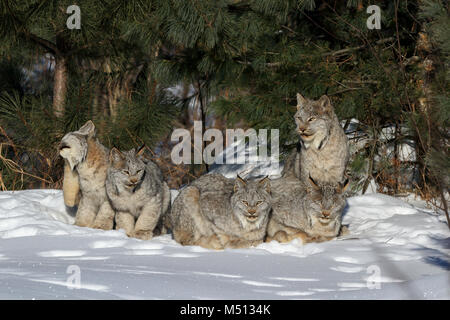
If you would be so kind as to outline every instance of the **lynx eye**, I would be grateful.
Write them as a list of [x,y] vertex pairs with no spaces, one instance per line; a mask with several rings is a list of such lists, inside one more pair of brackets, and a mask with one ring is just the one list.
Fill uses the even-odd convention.
[[129,175],[129,171],[125,170],[122,172],[127,175]]
[[242,201],[242,203],[246,206],[248,206],[248,202],[246,201]]
[[308,122],[311,122],[316,120],[316,117],[310,117],[308,120]]
[[264,202],[262,201],[257,201],[256,204],[256,206],[258,206]]

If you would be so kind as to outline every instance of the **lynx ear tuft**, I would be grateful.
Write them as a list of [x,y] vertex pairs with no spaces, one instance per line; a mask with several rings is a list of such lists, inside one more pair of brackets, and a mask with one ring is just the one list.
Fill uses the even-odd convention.
[[300,110],[306,103],[306,99],[299,93],[298,92],[296,96],[297,100],[297,110]]
[[117,148],[113,147],[110,151],[110,155],[109,156],[110,162],[117,162],[123,160],[125,158],[121,151],[120,152]]
[[349,185],[349,179],[347,178],[343,183],[339,183],[338,189],[338,193],[342,193],[345,192],[345,191]]
[[148,163],[151,159],[151,158],[148,153],[147,155],[145,152],[147,148],[145,144],[144,144],[137,150],[136,154],[144,163]]
[[266,192],[270,193],[271,189],[270,191],[270,180],[267,175],[266,177],[262,178],[258,183],[259,187],[265,189],[266,191]]
[[242,178],[238,175],[237,175],[234,186],[234,192],[236,192],[241,189],[244,188],[247,184],[247,182]]
[[316,190],[320,190],[320,186],[313,180],[311,176],[309,176],[308,180],[312,187]]
[[79,134],[90,137],[94,137],[96,134],[96,129],[94,123],[90,120],[88,120],[78,131]]
[[141,156],[143,156],[145,152],[146,148],[146,145],[144,144],[137,150],[136,155]]

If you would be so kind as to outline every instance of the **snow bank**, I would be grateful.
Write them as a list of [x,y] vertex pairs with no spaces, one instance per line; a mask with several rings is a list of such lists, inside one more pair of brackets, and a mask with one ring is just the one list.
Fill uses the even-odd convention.
[[[167,235],[144,241],[129,238],[121,231],[104,231],[72,226],[73,218],[65,213],[61,190],[30,190],[18,192],[0,192],[0,298],[7,299],[197,299],[345,299],[349,298],[366,299],[372,298],[395,299],[449,299],[450,235],[443,216],[429,210],[413,206],[395,198],[379,194],[373,194],[349,198],[343,221],[349,225],[350,235],[328,242],[302,245],[298,240],[285,244],[274,242],[262,244],[255,248],[233,250],[213,251],[193,246],[184,247],[176,243]],[[70,285],[74,270],[79,270],[80,282],[79,289],[73,289]]]

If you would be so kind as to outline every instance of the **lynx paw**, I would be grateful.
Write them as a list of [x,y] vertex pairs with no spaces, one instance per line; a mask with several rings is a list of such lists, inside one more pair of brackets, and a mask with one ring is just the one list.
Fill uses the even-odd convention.
[[272,236],[274,237],[267,237],[266,242],[270,242],[270,241],[274,240],[281,243],[288,242],[289,240],[287,233],[284,231],[278,231]]
[[339,233],[338,236],[344,236],[349,235],[349,229],[347,225],[342,225]]
[[153,235],[152,231],[140,230],[139,231],[135,231],[132,236],[138,239],[145,240],[149,240],[151,239]]
[[113,220],[111,220],[106,221],[95,221],[92,227],[92,228],[104,230],[112,230],[113,228],[113,224],[114,224]]

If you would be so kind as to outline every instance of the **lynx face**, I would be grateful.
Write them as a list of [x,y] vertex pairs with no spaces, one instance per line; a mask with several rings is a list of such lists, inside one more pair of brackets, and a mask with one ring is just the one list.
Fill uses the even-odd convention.
[[312,226],[319,225],[324,227],[335,223],[340,218],[346,203],[344,192],[346,187],[348,186],[348,180],[343,184],[339,184],[325,183],[318,185],[310,178],[310,183],[313,189],[308,196],[310,198],[308,212],[308,216],[310,217]]
[[243,228],[256,229],[260,228],[267,219],[271,208],[269,179],[267,177],[259,181],[246,181],[238,176],[235,182],[234,193],[231,198],[231,202],[233,214],[238,218]]
[[324,95],[319,100],[315,101],[305,99],[299,94],[297,94],[297,111],[294,117],[296,125],[296,132],[299,134],[307,149],[311,143],[318,149],[322,148],[327,137],[328,137],[330,129],[330,122],[333,111],[329,98]]
[[87,154],[88,145],[87,138],[94,137],[96,133],[94,124],[89,120],[77,131],[67,133],[63,138],[59,146],[59,151],[60,155],[68,161],[72,171],[80,162],[83,162]]
[[110,160],[109,175],[113,180],[116,186],[124,189],[130,192],[134,192],[142,182],[144,178],[145,174],[145,164],[141,157],[140,157],[139,153],[136,153],[135,149],[131,149],[130,151],[122,152],[115,148],[110,151]]

